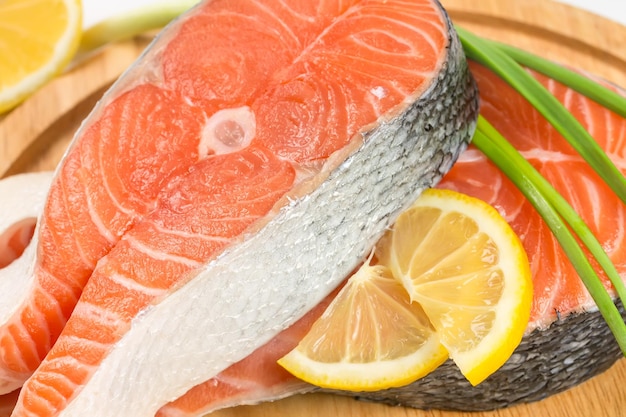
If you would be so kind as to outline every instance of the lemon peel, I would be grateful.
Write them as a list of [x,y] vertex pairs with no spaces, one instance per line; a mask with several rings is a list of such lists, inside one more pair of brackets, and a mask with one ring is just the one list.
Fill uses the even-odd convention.
[[0,3],[0,62],[4,62],[0,69],[0,114],[13,108],[62,71],[74,56],[81,38],[82,6],[80,0],[35,0],[26,2],[18,0],[7,0]]

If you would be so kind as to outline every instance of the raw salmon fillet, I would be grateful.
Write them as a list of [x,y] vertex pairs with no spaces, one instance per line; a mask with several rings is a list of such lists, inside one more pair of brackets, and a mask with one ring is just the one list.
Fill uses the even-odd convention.
[[153,416],[160,407],[253,353],[323,300],[365,256],[389,223],[427,187],[434,185],[451,166],[471,137],[478,109],[476,90],[452,27],[437,1],[226,1],[206,1],[168,27],[138,62],[117,82],[83,124],[57,170],[32,243],[37,249],[30,271],[0,329],[0,386],[8,393],[36,370],[23,386],[14,415],[62,416]]

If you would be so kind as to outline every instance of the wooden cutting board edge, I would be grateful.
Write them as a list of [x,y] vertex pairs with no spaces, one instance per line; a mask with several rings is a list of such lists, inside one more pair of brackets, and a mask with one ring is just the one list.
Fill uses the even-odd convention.
[[[503,41],[575,67],[589,71],[619,85],[626,86],[626,28],[614,22],[563,4],[541,0],[441,0],[454,22],[483,36]],[[68,71],[47,85],[22,105],[0,119],[0,177],[21,172],[53,169],[62,155],[74,132],[107,87],[126,69],[148,44],[151,36],[141,36],[131,40],[114,44],[94,54],[91,58],[76,64]],[[613,368],[601,375],[573,389],[538,403],[483,413],[466,413],[414,410],[360,402],[347,398],[317,394],[294,397],[268,404],[240,407],[215,413],[218,417],[240,416],[278,416],[295,414],[304,416],[349,415],[387,417],[528,417],[532,416],[571,417],[586,416],[621,417],[626,407],[621,381],[626,380],[626,361],[620,360]]]
[[[480,0],[442,0],[453,21],[461,26],[471,28],[484,36],[518,46],[541,55],[593,73],[626,88],[626,28],[618,23],[580,9],[552,1],[540,0]],[[545,47],[552,44],[552,48]]]

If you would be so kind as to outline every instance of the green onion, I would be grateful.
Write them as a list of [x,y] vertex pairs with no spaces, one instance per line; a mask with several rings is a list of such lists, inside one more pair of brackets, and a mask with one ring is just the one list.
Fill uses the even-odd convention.
[[606,108],[616,113],[622,117],[626,118],[626,98],[620,95],[614,91],[600,84],[577,72],[566,68],[558,64],[540,57],[528,52],[509,45],[489,40],[484,40],[501,50],[520,64],[537,71],[569,87],[591,99]]
[[626,178],[619,170],[585,129],[563,105],[517,63],[504,52],[481,38],[460,28],[456,28],[467,56],[481,63],[486,66],[517,90],[521,94],[549,121],[600,176],[622,201],[626,204]]
[[178,0],[180,1],[157,2],[105,20],[84,31],[78,51],[79,59],[87,53],[92,51],[111,42],[127,39],[142,33],[152,30],[161,28],[167,24],[173,19],[199,2],[199,0]]
[[[626,290],[619,274],[600,244],[584,222],[559,193],[515,149],[496,129],[480,116],[473,142],[482,152],[509,177],[541,215],[563,249],[596,303],[622,351],[626,357],[626,324],[610,295],[599,278],[576,238],[578,238],[600,265],[613,284],[622,303],[626,306]],[[618,95],[590,80],[555,64],[518,49],[483,39],[462,29],[457,29],[467,56],[483,64],[508,83],[531,103],[579,153],[612,189],[621,200],[626,203],[626,179],[586,130],[549,91],[523,69],[517,62],[543,73],[598,102],[626,118],[626,100]]]
[[622,351],[626,357],[626,325],[611,297],[605,288],[570,229],[574,231],[600,264],[615,287],[623,303],[626,301],[626,289],[617,271],[595,237],[574,210],[565,200],[533,166],[483,117],[479,116],[476,133],[473,138],[474,145],[484,153],[513,182],[540,214],[558,241],[587,288],[616,339]]

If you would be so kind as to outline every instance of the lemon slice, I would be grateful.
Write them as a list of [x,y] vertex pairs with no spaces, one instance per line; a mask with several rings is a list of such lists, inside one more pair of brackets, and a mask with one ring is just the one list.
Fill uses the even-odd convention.
[[72,58],[78,46],[81,34],[82,10],[80,0],[2,0],[0,4],[0,73],[0,114],[11,109],[60,72]]
[[447,359],[447,354],[420,306],[411,302],[405,290],[392,276],[389,269],[381,265],[371,265],[368,261],[351,277],[324,313],[313,325],[309,333],[303,338],[295,349],[279,360],[279,364],[300,379],[321,387],[354,391],[370,391],[405,385],[431,372]]
[[450,355],[469,382],[476,386],[504,364],[519,344],[527,326],[532,302],[532,284],[529,263],[521,242],[507,223],[494,208],[480,200],[451,191],[433,189],[425,192],[408,210],[401,214],[393,227],[377,244],[378,265],[365,264],[352,276],[336,298],[295,349],[279,360],[279,364],[300,379],[321,387],[356,391],[375,390],[404,385],[424,376],[440,365]]
[[520,342],[528,323],[532,298],[532,282],[528,259],[519,238],[495,209],[483,201],[453,191],[432,189],[425,192],[410,209],[400,215],[393,228],[383,239],[379,255],[381,262],[389,266],[394,276],[402,282],[412,300],[421,305],[451,357],[469,382],[476,386],[505,363]]

